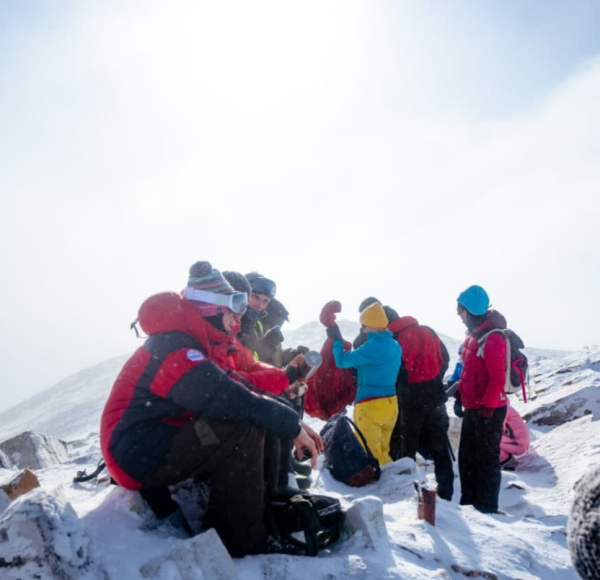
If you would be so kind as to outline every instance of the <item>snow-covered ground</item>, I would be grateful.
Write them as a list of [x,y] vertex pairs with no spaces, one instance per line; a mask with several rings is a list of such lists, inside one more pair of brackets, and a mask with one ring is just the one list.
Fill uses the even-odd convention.
[[[377,497],[382,501],[387,534],[375,541],[362,531],[313,559],[280,555],[258,556],[236,560],[234,572],[243,580],[375,578],[448,579],[474,578],[576,580],[566,545],[566,528],[574,483],[600,460],[600,346],[575,353],[551,353],[529,350],[535,395],[526,405],[513,395],[512,403],[527,420],[532,434],[532,447],[514,472],[503,472],[500,506],[508,515],[484,515],[469,507],[459,507],[460,483],[457,476],[453,502],[438,500],[435,528],[418,519],[413,480],[433,478],[431,465],[418,465],[415,473],[405,473],[406,459],[386,466],[379,481],[357,490],[333,480],[320,459],[314,478],[314,492],[335,495],[347,507],[358,498]],[[0,416],[0,441],[27,429],[61,437],[69,442],[70,462],[37,471],[43,489],[51,491],[61,488],[64,500],[74,508],[63,530],[55,531],[63,551],[87,555],[81,578],[135,579],[149,577],[165,579],[219,578],[218,572],[202,573],[190,555],[192,542],[158,526],[136,493],[101,483],[72,484],[72,478],[80,468],[92,469],[100,456],[97,433],[99,414],[112,383],[126,356],[100,364],[68,379]],[[300,343],[318,348],[323,339],[322,326],[287,332],[289,345]],[[444,338],[452,355],[456,353],[458,340]],[[356,327],[341,326],[347,338],[354,338]],[[77,552],[75,539],[86,536],[85,548]],[[160,559],[174,550],[178,564]],[[1,578],[12,578],[10,568],[0,571]],[[5,479],[14,473],[0,469],[0,479]],[[223,563],[222,579],[231,574]],[[309,420],[313,427],[321,427],[321,421]]]

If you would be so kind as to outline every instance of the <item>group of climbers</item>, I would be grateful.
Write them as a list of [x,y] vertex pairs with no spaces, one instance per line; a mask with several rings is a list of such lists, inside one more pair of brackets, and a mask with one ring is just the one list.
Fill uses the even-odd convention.
[[[283,351],[281,327],[289,313],[276,298],[276,283],[257,273],[220,272],[204,261],[191,266],[186,287],[181,293],[163,292],[146,299],[138,311],[138,323],[147,335],[145,342],[128,360],[116,380],[101,419],[101,448],[113,481],[126,488],[140,491],[159,517],[187,524],[168,487],[191,478],[209,483],[211,491],[204,527],[214,526],[231,555],[293,551],[269,525],[268,504],[270,496],[299,492],[289,484],[289,472],[296,472],[297,482],[309,473],[324,445],[320,436],[301,420],[305,402],[295,389],[309,371],[301,349]],[[436,333],[410,316],[402,316],[373,297],[360,304],[361,331],[352,344],[344,340],[335,319],[342,306],[335,301],[326,304],[319,319],[327,328],[327,338],[322,350],[323,364],[307,382],[306,411],[324,420],[353,402],[355,420],[381,465],[405,456],[415,459],[417,453],[434,462],[439,497],[451,501],[454,484],[452,453],[448,437],[447,396],[443,381],[449,362],[448,352]],[[498,334],[487,339],[482,357],[477,352],[478,339],[493,328],[507,328],[504,318],[490,307],[485,290],[473,285],[458,297],[458,312],[468,329],[462,352],[463,370],[457,379],[457,401],[464,415],[459,454],[459,468],[462,492],[460,503],[485,512],[497,512],[500,471],[500,447],[508,398],[503,391],[507,345]],[[300,462],[308,454],[310,465]],[[509,458],[519,453],[514,446]]]
[[[444,377],[449,365],[449,353],[436,333],[410,316],[400,316],[391,306],[383,306],[377,298],[369,297],[360,304],[361,330],[353,343],[354,349],[342,337],[334,316],[342,306],[334,300],[325,306],[320,319],[327,328],[327,340],[321,353],[327,363],[309,382],[308,401],[312,412],[324,420],[350,403],[342,395],[332,402],[327,385],[350,383],[353,377],[347,373],[347,367],[357,367],[354,416],[381,465],[405,456],[415,459],[417,453],[434,462],[439,497],[451,501],[454,485],[453,454],[448,436],[449,420],[446,408],[447,394]],[[466,338],[460,349],[461,359],[450,381],[456,392],[455,410],[463,419],[458,461],[461,484],[461,505],[473,505],[477,510],[488,513],[497,513],[501,467],[509,470],[514,463],[514,456],[524,453],[529,445],[528,429],[515,410],[506,421],[508,399],[504,390],[507,368],[507,342],[502,333],[492,333],[480,348],[479,340],[494,330],[507,328],[505,318],[490,306],[488,294],[479,286],[470,286],[457,299],[457,311],[467,328]],[[394,341],[401,347],[392,356],[389,347]],[[326,406],[319,406],[321,392]],[[397,376],[392,370],[401,362]],[[325,358],[330,349],[334,358]]]

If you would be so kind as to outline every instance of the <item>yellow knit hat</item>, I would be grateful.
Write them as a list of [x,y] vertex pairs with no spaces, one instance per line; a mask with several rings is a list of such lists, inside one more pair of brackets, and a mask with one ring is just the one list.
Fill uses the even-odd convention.
[[388,323],[388,319],[382,306],[378,303],[373,303],[363,310],[360,316],[360,323],[364,326],[381,329],[387,328]]

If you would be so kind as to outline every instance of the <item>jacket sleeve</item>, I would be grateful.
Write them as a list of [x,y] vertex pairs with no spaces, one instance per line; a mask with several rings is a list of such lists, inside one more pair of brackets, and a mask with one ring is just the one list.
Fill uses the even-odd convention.
[[507,345],[506,340],[503,334],[494,332],[487,337],[484,346],[484,356],[485,366],[488,377],[487,387],[481,398],[481,404],[486,407],[494,408],[502,405],[501,402],[503,396],[505,398],[504,388],[506,377],[507,351]]
[[259,389],[275,394],[280,394],[291,385],[284,370],[259,361],[255,361],[252,352],[242,347],[240,350],[236,372],[250,382]]
[[275,436],[286,439],[294,439],[300,431],[299,417],[296,412],[282,403],[250,392],[239,383],[228,377],[224,371],[211,361],[204,361],[186,372],[166,394],[166,398],[186,409],[203,417],[240,423],[248,423],[265,430]]
[[356,367],[368,364],[373,364],[378,360],[372,356],[372,346],[367,342],[355,350],[347,352],[344,351],[343,343],[340,341],[334,341],[332,349],[336,365],[339,368],[347,368]]

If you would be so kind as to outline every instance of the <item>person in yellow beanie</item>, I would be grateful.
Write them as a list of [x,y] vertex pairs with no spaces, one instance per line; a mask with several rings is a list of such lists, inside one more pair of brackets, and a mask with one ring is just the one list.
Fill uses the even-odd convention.
[[333,342],[332,348],[337,368],[357,367],[357,391],[355,402],[354,420],[364,435],[374,455],[382,466],[391,461],[389,453],[390,437],[398,416],[398,407],[396,393],[396,379],[400,368],[402,351],[400,346],[387,329],[388,319],[381,304],[373,303],[363,310],[360,316],[360,321],[368,339],[358,348],[348,352],[344,351],[343,339],[339,327],[335,324],[327,328],[327,335]]

